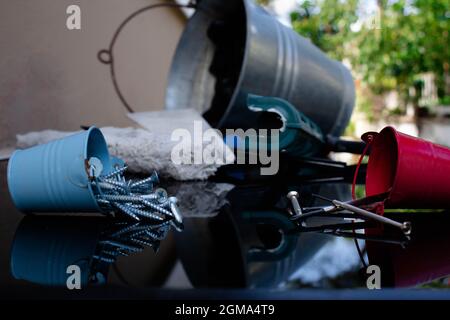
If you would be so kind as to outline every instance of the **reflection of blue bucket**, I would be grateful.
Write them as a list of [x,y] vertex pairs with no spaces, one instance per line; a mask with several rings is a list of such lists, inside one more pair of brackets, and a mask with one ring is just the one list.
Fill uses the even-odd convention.
[[24,150],[18,150],[14,152],[9,161],[7,174],[9,191],[16,207],[22,211],[39,211],[43,212],[58,211],[69,211],[87,212],[100,211],[89,181],[87,170],[87,162],[92,156],[100,159],[103,165],[103,173],[112,171],[110,158],[105,140],[100,130],[92,126],[90,129],[58,140]]
[[15,279],[20,279],[43,285],[58,286],[65,286],[68,278],[67,268],[71,265],[77,265],[80,269],[80,281],[83,288],[89,281],[91,262],[98,242],[103,220],[99,218],[90,218],[81,220],[76,217],[47,217],[27,216],[21,222],[16,232],[11,251],[11,273]]

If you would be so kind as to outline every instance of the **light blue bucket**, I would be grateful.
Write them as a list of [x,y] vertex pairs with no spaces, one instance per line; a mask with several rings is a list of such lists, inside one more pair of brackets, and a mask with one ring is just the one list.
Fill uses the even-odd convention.
[[104,225],[102,218],[87,217],[62,217],[48,216],[44,217],[26,216],[21,222],[17,228],[11,250],[10,268],[12,276],[16,279],[20,279],[43,285],[56,286],[65,286],[68,278],[67,268],[71,265],[76,265],[81,269],[80,280],[83,289],[88,284],[91,271],[92,259],[98,243],[101,230]]
[[41,145],[36,146],[28,149],[15,151],[9,160],[7,172],[8,186],[13,202],[18,209],[24,212],[92,212],[101,211],[96,200],[89,180],[87,168],[87,162],[92,156],[102,161],[103,169],[102,173],[107,173],[113,170],[106,142],[100,130],[94,127],[85,131]]

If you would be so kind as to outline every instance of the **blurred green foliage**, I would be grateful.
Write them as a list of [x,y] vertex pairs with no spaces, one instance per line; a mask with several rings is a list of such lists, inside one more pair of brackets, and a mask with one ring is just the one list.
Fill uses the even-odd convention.
[[450,95],[447,95],[443,97],[440,100],[440,104],[447,106],[450,106]]
[[[438,92],[440,99],[447,94],[445,86],[445,75],[449,74],[450,55],[449,50],[450,14],[450,0],[377,0],[378,12],[371,20],[361,23],[361,11],[368,2],[364,0],[307,0],[302,2],[298,9],[291,14],[293,28],[299,33],[308,38],[320,48],[331,56],[340,60],[349,59],[354,69],[361,77],[364,82],[374,93],[378,94],[391,90],[397,90],[405,104],[411,99],[409,89],[415,85],[418,75],[425,72],[433,72],[436,77]],[[354,27],[359,23],[359,28]]]
[[320,48],[334,58],[341,60],[349,55],[345,50],[346,44],[353,36],[350,26],[358,20],[357,12],[358,4],[358,0],[347,0],[342,2],[333,0],[326,0],[314,1],[306,0],[300,6],[299,10],[291,13],[291,19],[294,30],[309,39]]
[[270,4],[271,0],[256,0],[257,3],[263,6],[268,6],[266,5]]

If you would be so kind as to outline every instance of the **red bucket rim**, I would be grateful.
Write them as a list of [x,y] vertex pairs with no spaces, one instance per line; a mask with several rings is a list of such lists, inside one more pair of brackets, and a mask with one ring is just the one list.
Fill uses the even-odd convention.
[[391,126],[387,126],[374,136],[374,140],[371,144],[371,154],[373,153],[374,147],[380,139],[384,137],[393,138],[389,140],[394,144],[392,150],[395,150],[395,155],[396,161],[392,168],[394,172],[392,179],[392,183],[388,189],[381,192],[377,192],[370,194],[368,192],[368,184],[370,171],[370,167],[371,155],[369,158],[367,170],[366,175],[366,196],[369,196],[379,194],[386,192],[389,192],[389,198],[393,189],[395,190],[398,178],[398,170],[400,158],[399,155],[399,146],[398,142],[399,132],[395,128]]

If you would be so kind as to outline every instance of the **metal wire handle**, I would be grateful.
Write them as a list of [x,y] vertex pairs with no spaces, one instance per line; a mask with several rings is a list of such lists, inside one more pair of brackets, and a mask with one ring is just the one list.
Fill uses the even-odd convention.
[[191,1],[187,4],[167,3],[159,3],[147,6],[140,9],[134,12],[127,17],[118,27],[114,33],[108,49],[102,49],[97,53],[97,57],[100,62],[104,64],[110,65],[110,69],[111,79],[114,86],[115,91],[117,95],[128,112],[133,113],[134,111],[129,104],[122,93],[118,84],[115,71],[114,58],[113,52],[114,46],[121,32],[127,24],[137,16],[147,11],[154,9],[163,7],[182,8],[197,8],[195,1]]

